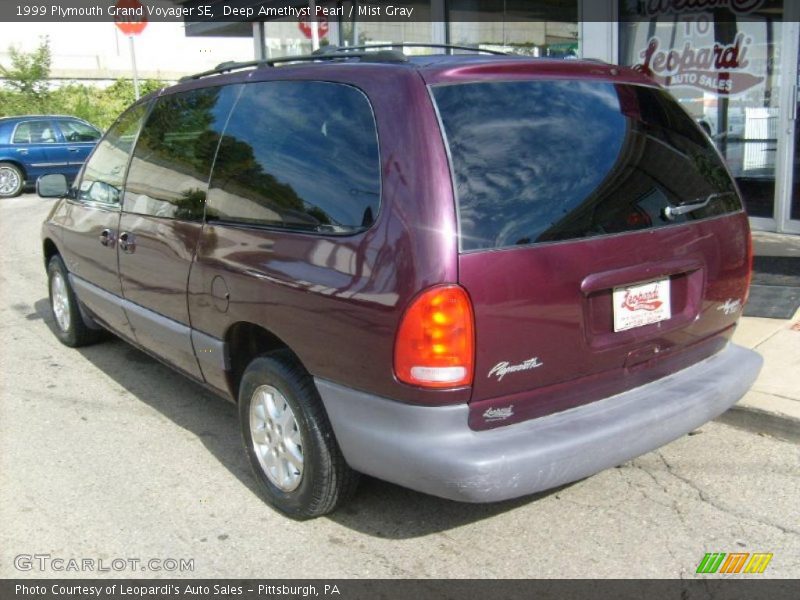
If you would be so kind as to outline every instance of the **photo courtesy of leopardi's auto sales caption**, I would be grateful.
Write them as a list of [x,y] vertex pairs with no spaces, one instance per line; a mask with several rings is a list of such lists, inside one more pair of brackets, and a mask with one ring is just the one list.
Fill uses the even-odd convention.
[[15,598],[49,598],[72,599],[121,597],[142,598],[198,598],[244,596],[251,597],[329,597],[338,598],[342,597],[342,590],[338,584],[303,584],[261,583],[257,584],[248,581],[244,584],[229,584],[217,583],[209,584],[192,582],[143,584],[115,583],[92,583],[88,584],[64,583],[27,584],[18,583],[14,585]]

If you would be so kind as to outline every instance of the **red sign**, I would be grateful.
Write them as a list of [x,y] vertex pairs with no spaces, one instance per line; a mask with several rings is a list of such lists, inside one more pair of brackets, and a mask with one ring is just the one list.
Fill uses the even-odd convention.
[[118,29],[124,34],[130,36],[138,35],[144,30],[147,25],[147,18],[144,7],[139,0],[118,0],[115,5],[114,21]]
[[687,41],[682,49],[664,47],[657,35],[651,38],[646,49],[639,54],[642,62],[633,68],[668,87],[690,87],[703,90],[721,96],[732,96],[743,92],[763,82],[765,78],[753,74],[747,70],[750,65],[747,56],[752,39],[740,32],[730,44],[715,42],[713,46],[694,47]]
[[[308,16],[301,16],[299,19],[298,27],[305,37],[312,39],[312,23]],[[324,15],[317,17],[318,35],[320,39],[326,36],[329,31],[329,25],[328,18]]]

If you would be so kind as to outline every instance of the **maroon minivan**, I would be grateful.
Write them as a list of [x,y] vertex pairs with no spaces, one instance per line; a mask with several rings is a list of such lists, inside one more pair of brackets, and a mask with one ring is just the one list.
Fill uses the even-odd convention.
[[736,186],[710,140],[667,92],[634,71],[594,62],[546,60],[472,53],[407,57],[398,50],[354,48],[253,63],[227,63],[139,101],[122,114],[93,152],[71,190],[58,175],[39,180],[40,195],[59,197],[42,230],[56,335],[68,346],[86,345],[107,329],[239,405],[245,447],[267,501],[296,519],[332,512],[354,489],[360,472],[445,498],[482,503],[521,496],[580,479],[659,447],[723,413],[747,391],[762,365],[759,356],[730,342],[747,295],[751,266],[750,232]]

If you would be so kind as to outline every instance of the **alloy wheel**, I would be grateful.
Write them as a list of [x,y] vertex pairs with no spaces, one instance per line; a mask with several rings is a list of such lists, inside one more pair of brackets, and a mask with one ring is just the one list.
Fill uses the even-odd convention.
[[13,167],[4,166],[0,168],[0,194],[7,195],[14,193],[18,190],[20,183],[20,178],[18,173]]
[[282,393],[271,385],[262,385],[254,390],[250,406],[250,431],[254,450],[260,465],[270,482],[284,492],[291,492],[299,486],[302,479],[304,462],[301,435],[295,415]]
[[70,301],[65,280],[59,272],[53,274],[50,285],[51,289],[51,300],[52,310],[59,328],[65,332],[69,331],[71,322],[70,309]]

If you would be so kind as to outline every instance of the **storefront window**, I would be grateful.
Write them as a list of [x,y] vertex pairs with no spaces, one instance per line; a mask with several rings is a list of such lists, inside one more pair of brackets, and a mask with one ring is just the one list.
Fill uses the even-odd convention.
[[[348,46],[357,45],[406,42],[427,43],[432,43],[431,0],[423,0],[415,2],[404,2],[402,6],[413,10],[414,19],[389,22],[363,20],[356,17],[352,19],[343,19],[341,25],[341,43]],[[356,7],[352,14],[357,14],[357,7],[365,3],[348,1],[342,3],[344,7],[344,14],[350,14],[349,6],[354,3]],[[420,53],[429,53],[429,50],[408,48],[405,52],[409,54]]]
[[[792,161],[794,173],[793,181],[794,181],[791,199],[790,220],[800,220],[800,128],[795,121],[795,141],[793,157]],[[800,96],[797,96],[795,106],[790,107],[790,110],[794,110],[797,117],[800,117]],[[796,89],[800,89],[800,54],[798,57],[798,70],[796,80]]]
[[729,4],[717,3],[718,7],[707,11],[690,10],[674,11],[673,3],[659,2],[640,3],[634,0],[621,0],[620,63],[634,67],[667,87],[715,142],[740,186],[750,216],[772,218],[774,213],[776,168],[779,128],[780,64],[783,0],[754,0]]
[[[274,58],[309,54],[312,50],[312,40],[306,28],[301,26],[296,17],[271,20],[265,23],[265,49],[267,58]],[[327,45],[327,35],[320,35],[320,45]],[[325,33],[323,28],[319,33]]]
[[450,43],[460,45],[476,45],[482,48],[497,50],[539,57],[577,57],[579,53],[578,26],[578,0],[550,0],[546,2],[539,2],[504,0],[452,0],[447,3],[449,36]]

